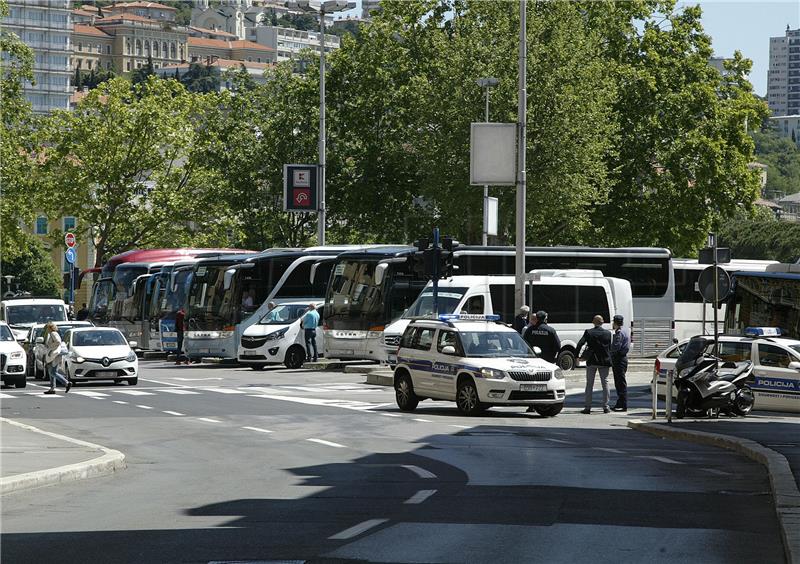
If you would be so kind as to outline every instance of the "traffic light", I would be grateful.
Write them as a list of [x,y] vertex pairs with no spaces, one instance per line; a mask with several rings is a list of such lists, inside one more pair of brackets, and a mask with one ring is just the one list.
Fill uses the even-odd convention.
[[430,280],[448,278],[452,276],[456,268],[453,263],[453,250],[458,246],[458,242],[451,237],[444,237],[442,241],[442,246],[432,245],[428,239],[420,239],[414,242],[414,246],[419,250],[411,256],[412,265],[412,269],[417,276]]

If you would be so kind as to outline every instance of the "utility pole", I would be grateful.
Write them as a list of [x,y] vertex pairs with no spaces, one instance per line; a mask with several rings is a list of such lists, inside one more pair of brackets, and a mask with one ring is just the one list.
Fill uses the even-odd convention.
[[[484,185],[483,194],[483,217],[482,240],[482,245],[487,247],[488,243],[489,211],[489,196],[488,185]],[[489,123],[490,119],[489,112],[489,104],[490,88],[497,86],[500,81],[495,77],[479,78],[476,83],[485,90],[485,122]]]
[[526,235],[526,155],[527,83],[526,79],[527,65],[526,0],[520,0],[519,68],[518,111],[518,127],[517,146],[518,156],[517,175],[516,238],[515,289],[515,310],[519,310],[525,302],[524,288]]

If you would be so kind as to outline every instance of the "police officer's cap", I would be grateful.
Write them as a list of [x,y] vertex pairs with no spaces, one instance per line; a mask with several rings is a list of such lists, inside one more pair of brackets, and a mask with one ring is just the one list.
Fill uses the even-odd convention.
[[613,321],[621,325],[622,325],[624,321],[624,317],[621,315],[618,314],[613,316]]

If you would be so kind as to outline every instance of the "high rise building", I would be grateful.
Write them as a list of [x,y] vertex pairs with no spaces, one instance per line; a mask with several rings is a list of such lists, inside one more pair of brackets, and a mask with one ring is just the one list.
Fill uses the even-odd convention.
[[770,57],[768,73],[767,100],[770,108],[774,116],[796,115],[800,113],[800,29],[792,30],[787,26],[784,37],[770,37]]
[[5,31],[13,32],[34,51],[34,84],[26,83],[24,87],[24,93],[35,113],[47,113],[55,109],[69,109],[71,68],[70,59],[72,25],[69,0],[9,0],[9,16],[1,22]]

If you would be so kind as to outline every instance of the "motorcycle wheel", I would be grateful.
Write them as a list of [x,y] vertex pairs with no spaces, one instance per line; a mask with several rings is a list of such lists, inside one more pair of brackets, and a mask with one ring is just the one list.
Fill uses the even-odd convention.
[[732,408],[735,413],[740,416],[747,416],[752,409],[754,404],[754,399],[752,390],[747,386],[745,386],[736,392],[736,398],[734,399]]
[[677,419],[682,419],[686,416],[687,410],[687,405],[689,397],[689,391],[683,389],[678,392],[676,403],[676,415],[675,413]]

